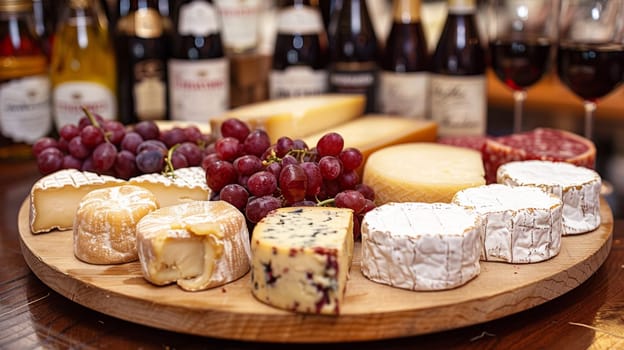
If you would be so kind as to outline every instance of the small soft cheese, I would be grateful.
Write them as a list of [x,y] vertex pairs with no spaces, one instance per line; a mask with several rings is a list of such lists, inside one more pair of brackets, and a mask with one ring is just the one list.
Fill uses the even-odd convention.
[[134,185],[143,187],[151,191],[157,197],[160,207],[164,207],[197,200],[210,200],[211,191],[207,185],[205,171],[200,167],[188,167],[174,170],[173,174],[165,174],[156,173],[141,175],[130,179],[128,183]]
[[564,235],[580,234],[594,230],[599,227],[601,222],[600,211],[600,204],[601,178],[597,172],[591,169],[563,162],[535,161],[523,161],[507,163],[498,168],[497,177],[497,182],[512,186],[530,186],[537,187],[560,198],[563,203],[563,217]]
[[365,215],[362,224],[362,247],[361,270],[364,275],[373,281],[404,289],[424,291],[451,289],[465,284],[480,273],[480,260],[482,224],[480,217],[459,206],[445,203],[389,203],[376,208]]
[[476,151],[464,148],[433,143],[409,143],[388,147],[377,151],[370,155],[364,169],[362,182],[375,190],[375,201],[377,205],[393,202],[424,202],[431,203],[440,202],[449,203],[456,192],[460,190],[485,184],[484,171],[480,153]]
[[497,184],[492,184],[485,186],[466,189],[457,193],[453,199],[453,203],[460,205],[481,215],[485,224],[482,238],[483,242],[483,249],[481,253],[481,259],[488,261],[499,261],[511,263],[533,263],[547,260],[557,255],[560,251],[563,229],[562,214],[563,204],[559,198],[534,187],[514,187]]
[[344,301],[347,279],[353,255],[354,240],[353,235],[353,212],[349,209],[322,207],[285,207],[271,212],[257,224],[253,232],[251,245],[252,253],[252,292],[257,299],[272,306],[296,312],[318,314],[339,314]]
[[361,95],[349,94],[322,94],[321,95],[294,97],[270,100],[250,104],[230,110],[222,116],[213,118],[210,121],[213,133],[219,133],[221,125],[224,121],[230,118],[237,118],[248,124],[252,128],[265,129],[273,143],[281,136],[288,136],[295,139],[335,126],[362,115],[365,107],[365,97]]
[[137,249],[143,275],[147,281],[157,285],[176,283],[183,289],[189,291],[199,291],[223,285],[239,278],[250,270],[250,258],[249,233],[243,214],[229,203],[222,201],[194,201],[158,209],[143,217],[137,226]]
[[73,234],[74,253],[77,258],[85,262],[93,264],[113,264],[130,262],[137,259],[136,238],[136,226],[140,219],[152,211],[157,209],[158,205],[155,197],[151,192],[139,186],[125,185],[94,190],[85,195],[81,200],[75,214]]
[[36,234],[50,231],[54,229],[64,230],[73,228],[74,217],[80,201],[85,195],[93,190],[122,185],[127,182],[113,177],[89,172],[85,172],[73,169],[64,169],[41,178],[33,186],[30,193],[30,225],[32,233]]

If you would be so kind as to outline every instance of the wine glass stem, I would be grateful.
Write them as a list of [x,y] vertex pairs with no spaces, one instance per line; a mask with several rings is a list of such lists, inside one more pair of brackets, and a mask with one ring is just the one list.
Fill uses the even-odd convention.
[[591,101],[584,101],[585,118],[584,121],[584,133],[586,138],[591,140],[593,135],[593,125],[594,113],[596,109],[596,103]]
[[518,133],[522,131],[523,117],[523,112],[524,102],[526,99],[527,93],[523,90],[516,90],[513,92],[514,104],[514,122],[513,129],[514,133]]

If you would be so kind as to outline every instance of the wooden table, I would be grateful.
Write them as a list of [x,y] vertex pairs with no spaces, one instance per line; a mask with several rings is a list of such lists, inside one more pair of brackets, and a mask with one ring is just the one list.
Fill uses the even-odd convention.
[[[0,349],[60,348],[135,348],[180,349],[185,348],[248,349],[261,347],[262,344],[197,337],[147,327],[120,320],[85,308],[58,294],[39,281],[24,262],[18,239],[17,216],[19,207],[39,175],[33,162],[0,164],[1,220],[0,225]],[[529,310],[494,321],[451,331],[415,337],[360,343],[356,344],[358,349],[407,349],[411,348],[442,349],[624,349],[624,220],[615,220],[612,251],[602,267],[583,284],[561,297]],[[294,344],[271,344],[275,349],[292,349]],[[302,349],[317,349],[319,344],[295,345]],[[323,344],[322,348],[343,348],[345,344]]]

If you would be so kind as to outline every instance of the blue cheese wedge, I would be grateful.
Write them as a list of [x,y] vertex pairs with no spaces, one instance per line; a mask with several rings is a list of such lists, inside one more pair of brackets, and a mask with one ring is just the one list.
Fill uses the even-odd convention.
[[428,291],[451,289],[463,285],[477,276],[480,272],[481,235],[483,227],[479,216],[471,213],[460,206],[444,203],[427,203],[405,202],[385,204],[370,211],[364,217],[361,230],[362,244],[361,270],[365,276],[375,282],[409,290]]
[[172,175],[166,175],[155,173],[138,176],[130,179],[129,184],[140,186],[150,190],[157,198],[160,207],[164,207],[197,200],[209,200],[211,192],[207,185],[205,171],[200,167],[189,167],[175,170]]
[[125,185],[125,181],[117,178],[71,169],[65,169],[43,177],[34,184],[30,193],[30,215],[29,220],[32,233],[36,234],[50,231],[55,229],[63,230],[72,229],[75,214],[81,199],[88,193],[94,190],[115,186]]
[[275,307],[296,312],[316,314],[339,314],[344,301],[347,279],[353,255],[354,240],[353,235],[353,212],[349,209],[322,207],[289,207],[278,209],[270,213],[257,224],[253,232],[251,245],[252,253],[252,293],[258,300]]
[[453,203],[460,205],[482,216],[484,223],[482,260],[515,263],[533,263],[547,260],[557,255],[560,250],[563,231],[563,223],[562,219],[563,203],[559,198],[534,187],[514,187],[496,184],[465,189],[459,192],[453,197]]
[[564,162],[539,161],[525,161],[508,163],[501,166],[497,172],[497,183],[513,186],[529,186],[539,188],[560,198],[563,203],[563,217],[564,235],[570,235],[584,233],[594,230],[599,227],[601,222],[600,211],[600,204],[601,178],[596,171]]

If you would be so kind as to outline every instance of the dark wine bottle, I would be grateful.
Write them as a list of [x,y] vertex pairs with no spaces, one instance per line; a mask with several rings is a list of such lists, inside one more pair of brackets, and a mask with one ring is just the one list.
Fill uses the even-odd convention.
[[457,135],[484,135],[486,130],[487,99],[485,69],[486,65],[485,52],[480,40],[476,19],[476,0],[449,0],[448,5],[449,12],[437,45],[431,60],[430,91],[430,104],[431,118],[438,123],[438,132],[440,136]]
[[373,25],[370,18],[365,0],[343,0],[338,17],[334,40],[330,53],[329,86],[330,92],[354,94],[363,94],[366,98],[366,112],[376,112],[376,92],[378,81],[378,69],[379,47]]
[[174,120],[205,122],[214,116],[221,114],[229,108],[229,65],[224,53],[224,47],[221,36],[222,27],[218,10],[211,0],[174,0],[172,4],[171,13],[174,27],[171,43],[171,54],[168,64],[170,117]]
[[277,33],[269,82],[271,98],[289,97],[316,94],[327,92],[327,43],[320,13],[318,8],[311,6],[309,0],[290,0],[283,3],[278,14]]
[[119,120],[126,124],[134,123],[144,120],[157,120],[168,119],[167,81],[168,31],[171,26],[168,19],[159,13],[158,0],[130,0],[127,14],[117,20],[115,40],[117,59]]
[[379,84],[378,103],[380,112],[414,118],[425,119],[427,110],[428,96],[428,56],[427,45],[420,18],[420,10],[421,4],[420,0],[394,0],[392,14],[393,20],[381,61],[381,68]]

